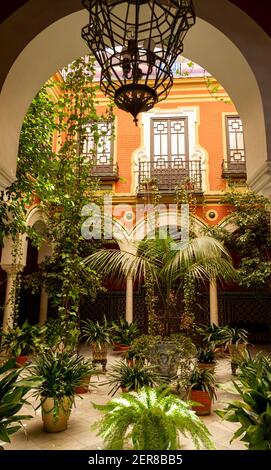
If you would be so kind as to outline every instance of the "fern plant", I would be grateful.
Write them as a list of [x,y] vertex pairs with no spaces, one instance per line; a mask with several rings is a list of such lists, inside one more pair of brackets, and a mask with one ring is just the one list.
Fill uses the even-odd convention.
[[105,413],[103,417],[92,426],[98,430],[98,435],[104,439],[107,450],[121,450],[128,447],[131,440],[133,450],[175,450],[180,448],[180,433],[185,436],[190,435],[196,448],[198,449],[203,448],[212,449],[214,448],[209,431],[202,422],[189,407],[188,403],[182,401],[177,397],[168,393],[168,390],[161,391],[161,390],[144,387],[137,393],[133,392],[124,394],[119,398],[113,399],[105,405],[92,404],[95,408]]

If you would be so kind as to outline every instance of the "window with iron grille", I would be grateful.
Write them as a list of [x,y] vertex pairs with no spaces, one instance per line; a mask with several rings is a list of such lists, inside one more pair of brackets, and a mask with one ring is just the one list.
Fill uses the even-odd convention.
[[188,125],[186,117],[182,118],[174,117],[175,118],[151,119],[151,160],[156,168],[176,168],[180,167],[185,168],[187,162],[189,158],[188,137]]
[[90,123],[86,126],[85,131],[85,137],[83,147],[83,154],[87,157],[91,159],[94,165],[99,166],[106,166],[112,164],[113,154],[113,143],[112,124],[109,122],[100,122],[96,124],[97,130],[100,135],[98,142],[95,142],[94,137],[95,130],[93,130],[94,123]]
[[227,146],[227,156],[226,169],[238,172],[246,170],[246,162],[245,147],[243,129],[243,125],[241,120],[239,116],[226,116],[226,124]]

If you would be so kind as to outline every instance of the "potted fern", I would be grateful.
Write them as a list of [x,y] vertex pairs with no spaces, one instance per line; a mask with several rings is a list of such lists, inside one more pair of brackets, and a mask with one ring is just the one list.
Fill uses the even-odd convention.
[[31,374],[40,377],[43,381],[34,389],[34,396],[39,397],[42,410],[43,428],[45,432],[57,432],[64,431],[67,427],[68,420],[74,403],[74,399],[76,392],[76,387],[81,386],[86,376],[92,373],[93,368],[87,359],[79,355],[74,355],[70,356],[67,352],[59,352],[47,351],[36,358],[36,360],[31,369]]
[[180,449],[180,435],[191,436],[193,443],[197,449],[203,448],[212,449],[214,448],[209,431],[204,424],[189,407],[187,403],[181,400],[177,397],[168,393],[168,389],[163,391],[156,389],[145,387],[140,389],[138,393],[134,392],[123,394],[121,397],[113,399],[105,405],[94,404],[93,406],[104,414],[100,420],[94,423],[93,427],[98,431],[98,435],[104,439],[107,450],[120,450],[132,447],[135,450],[173,450]]

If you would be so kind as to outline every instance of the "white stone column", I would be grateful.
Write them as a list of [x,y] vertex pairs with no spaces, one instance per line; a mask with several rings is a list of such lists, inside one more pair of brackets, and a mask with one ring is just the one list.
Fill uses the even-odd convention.
[[48,295],[44,286],[41,287],[40,300],[39,321],[40,325],[45,323],[47,319],[48,307]]
[[215,324],[217,327],[219,324],[218,311],[218,307],[217,288],[217,283],[216,279],[211,279],[213,280],[210,280],[209,290],[210,296],[210,322],[211,324]]
[[16,287],[16,273],[24,267],[18,267],[11,265],[1,265],[2,269],[7,272],[7,280],[5,298],[5,302],[3,320],[3,331],[5,332],[9,326],[12,327],[14,322],[14,309],[15,305]]
[[126,320],[130,325],[133,321],[133,281],[132,277],[127,277],[126,284]]

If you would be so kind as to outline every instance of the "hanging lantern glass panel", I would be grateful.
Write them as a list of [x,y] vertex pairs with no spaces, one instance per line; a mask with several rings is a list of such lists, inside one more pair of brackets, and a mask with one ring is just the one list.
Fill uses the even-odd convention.
[[183,40],[188,30],[195,22],[195,16],[191,0],[132,0],[128,1],[108,0],[83,0],[83,4],[88,10],[90,15],[89,22],[82,30],[82,36],[101,67],[101,90],[113,99],[119,108],[129,112],[133,115],[136,123],[138,113],[149,110],[158,102],[166,98],[173,83],[173,78],[171,69],[177,57],[183,50]]

